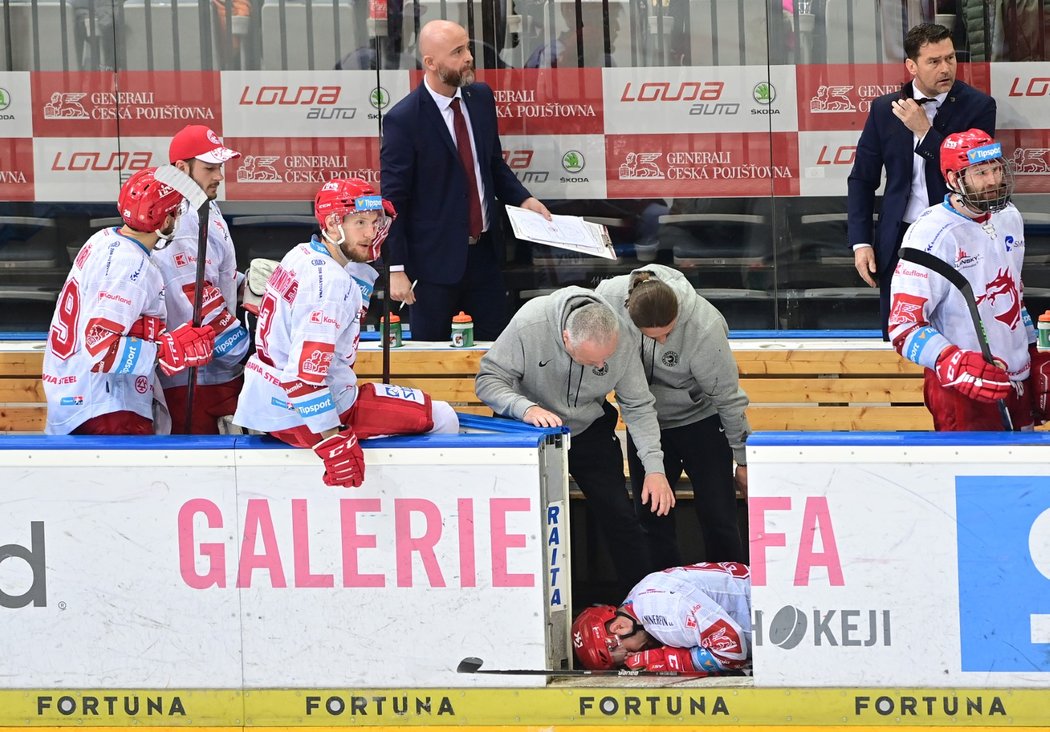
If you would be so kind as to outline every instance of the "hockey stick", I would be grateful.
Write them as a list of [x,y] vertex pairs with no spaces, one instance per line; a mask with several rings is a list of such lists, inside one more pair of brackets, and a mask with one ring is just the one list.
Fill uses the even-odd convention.
[[[201,314],[203,294],[203,284],[205,273],[205,261],[207,253],[207,238],[210,208],[210,202],[204,190],[188,175],[173,165],[159,167],[153,176],[158,180],[169,185],[184,196],[192,208],[196,209],[199,221],[197,255],[195,279],[195,289],[192,316],[192,326],[196,328],[201,326]],[[188,434],[191,428],[197,373],[197,367],[191,366],[188,370],[186,413],[184,428]]]
[[171,164],[158,167],[154,174],[155,179],[169,186],[186,198],[194,209],[198,209],[208,202],[206,193],[190,176]]
[[[939,258],[925,251],[912,248],[901,248],[899,258],[922,266],[944,277],[961,293],[966,303],[980,345],[983,358],[989,365],[995,365],[984,326],[979,314],[971,283],[961,273]],[[1006,431],[1015,431],[1005,399],[998,399],[997,404],[1003,426]]]
[[461,660],[457,668],[457,673],[472,674],[485,674],[543,676],[600,676],[623,677],[701,677],[709,675],[704,673],[692,673],[672,671],[654,671],[623,669],[593,670],[579,669],[515,669],[479,670],[484,662],[480,657],[468,657]]

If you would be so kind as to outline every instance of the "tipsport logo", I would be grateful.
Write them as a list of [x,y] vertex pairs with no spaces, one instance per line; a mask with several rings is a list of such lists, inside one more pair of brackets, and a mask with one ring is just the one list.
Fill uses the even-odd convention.
[[956,481],[956,494],[961,662],[963,672],[1050,672],[1050,476],[959,476]]

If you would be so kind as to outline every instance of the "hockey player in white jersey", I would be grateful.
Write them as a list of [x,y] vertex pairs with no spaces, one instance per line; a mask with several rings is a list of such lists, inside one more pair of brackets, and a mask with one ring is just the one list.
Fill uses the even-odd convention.
[[[240,154],[225,147],[221,138],[205,125],[187,125],[173,137],[169,146],[169,161],[192,178],[205,192],[210,201],[201,313],[201,322],[212,326],[216,333],[214,357],[210,364],[197,370],[191,425],[186,425],[186,403],[188,392],[188,371],[160,377],[172,418],[172,432],[176,434],[218,434],[218,419],[233,413],[243,382],[243,365],[250,343],[249,334],[236,317],[238,290],[243,278],[237,269],[236,255],[227,225],[215,200],[223,175],[223,164]],[[165,276],[168,324],[191,321],[195,296],[199,226],[198,211],[184,202],[172,241],[155,253],[155,261]]]
[[362,293],[372,285],[374,270],[363,265],[376,259],[394,213],[392,205],[378,196],[367,182],[355,179],[336,179],[322,186],[315,199],[315,214],[321,229],[320,235],[294,247],[282,260],[267,281],[256,328],[256,350],[246,365],[245,382],[233,421],[246,428],[269,433],[292,446],[312,448],[325,463],[324,483],[331,486],[360,487],[365,475],[364,456],[358,440],[381,435],[458,432],[458,417],[446,402],[435,402],[421,390],[391,385],[358,383],[354,370],[362,316],[367,305]]
[[963,294],[944,277],[926,267],[901,259],[892,278],[889,335],[897,351],[905,358],[925,367],[924,400],[938,431],[992,431],[1004,429],[996,401],[1005,400],[1014,429],[1030,429],[1036,416],[1032,407],[1046,409],[1048,358],[1035,350],[1036,331],[1024,305],[1021,272],[1025,252],[1023,219],[1011,201],[1013,175],[998,143],[981,130],[973,129],[947,136],[941,146],[940,168],[950,190],[944,201],[926,209],[906,232],[901,249],[920,249],[947,263],[969,281],[994,361],[991,365],[983,359],[978,333]]
[[619,667],[651,671],[670,671],[699,676],[716,675],[742,668],[750,662],[752,645],[750,578],[749,568],[745,564],[729,563],[702,563],[672,568],[647,575],[630,592],[619,608],[610,605],[589,607],[577,617],[572,626],[573,647],[578,660],[587,669],[609,669]]
[[167,374],[177,373],[189,366],[202,366],[211,359],[215,331],[209,326],[194,328],[184,322],[165,328],[166,315],[163,277],[150,258],[158,241],[171,237],[183,195],[154,179],[154,167],[136,172],[121,188],[117,206],[125,225],[97,231],[81,248],[61,292],[48,335],[42,377],[48,404],[47,434],[143,434],[166,433],[169,425],[154,421],[154,400],[163,405],[163,397],[157,390],[155,367]]

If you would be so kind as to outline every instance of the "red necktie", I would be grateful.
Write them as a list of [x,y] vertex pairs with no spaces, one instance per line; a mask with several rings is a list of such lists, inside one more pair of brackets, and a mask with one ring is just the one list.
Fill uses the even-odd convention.
[[474,160],[466,122],[460,107],[460,97],[455,97],[450,104],[454,118],[454,129],[459,158],[464,169],[468,191],[469,236],[476,240],[481,235],[483,226],[482,212],[474,166]]

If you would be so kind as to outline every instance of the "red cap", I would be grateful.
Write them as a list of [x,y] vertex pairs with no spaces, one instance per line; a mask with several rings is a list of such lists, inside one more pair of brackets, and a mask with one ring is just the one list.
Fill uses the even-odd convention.
[[174,163],[181,160],[198,159],[206,163],[219,164],[240,156],[240,153],[225,147],[221,137],[205,125],[187,125],[172,138],[169,148],[169,162]]

